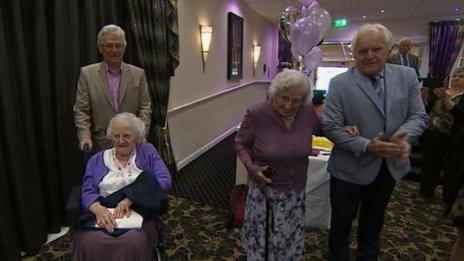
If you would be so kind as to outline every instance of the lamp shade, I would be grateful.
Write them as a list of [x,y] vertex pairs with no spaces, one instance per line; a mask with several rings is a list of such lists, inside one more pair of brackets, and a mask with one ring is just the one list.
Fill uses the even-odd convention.
[[260,54],[261,46],[259,45],[254,45],[253,48],[253,61],[255,64],[258,63]]
[[213,28],[209,26],[200,26],[201,40],[202,53],[203,52],[209,52],[210,45],[212,34]]

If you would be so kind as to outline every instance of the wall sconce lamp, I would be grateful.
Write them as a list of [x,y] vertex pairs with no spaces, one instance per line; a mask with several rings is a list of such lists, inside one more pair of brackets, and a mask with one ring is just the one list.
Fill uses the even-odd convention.
[[209,26],[202,26],[200,24],[201,49],[202,53],[203,71],[204,73],[205,71],[205,65],[206,61],[209,51],[212,33],[213,28]]
[[260,45],[253,45],[253,76],[255,76],[255,73],[256,69],[259,59],[261,47]]

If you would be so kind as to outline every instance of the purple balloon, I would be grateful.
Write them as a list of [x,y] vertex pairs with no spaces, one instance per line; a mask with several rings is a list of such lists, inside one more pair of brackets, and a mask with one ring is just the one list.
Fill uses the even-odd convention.
[[303,62],[305,66],[305,70],[309,72],[313,71],[320,63],[321,62],[323,57],[323,53],[321,49],[319,47],[315,47],[309,52],[305,55],[303,57]]
[[299,54],[298,53],[295,49],[293,45],[291,47],[291,52],[292,56],[297,62],[301,62],[302,60],[302,56]]
[[305,7],[310,5],[315,1],[313,0],[299,0],[303,7]]
[[314,9],[319,7],[320,6],[318,2],[317,1],[313,1],[310,5],[306,6],[303,6],[301,10],[301,16],[305,16],[304,13],[304,12],[308,13],[309,11],[314,10]]
[[319,25],[320,27],[320,31],[321,35],[319,40],[323,39],[326,35],[331,26],[331,22],[332,22],[330,14],[323,8],[322,7],[318,7],[311,10],[304,8],[302,9],[301,14],[302,17],[307,17],[310,21]]
[[309,18],[308,17],[304,17],[299,19],[291,25],[290,30],[290,35],[292,46],[298,54],[303,55],[307,54],[320,40],[320,26]]

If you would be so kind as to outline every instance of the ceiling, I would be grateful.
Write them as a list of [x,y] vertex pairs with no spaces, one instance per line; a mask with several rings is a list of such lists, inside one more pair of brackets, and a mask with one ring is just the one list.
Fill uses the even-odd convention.
[[[346,18],[352,21],[377,21],[385,19],[402,18],[424,18],[429,17],[432,19],[439,19],[464,17],[464,0],[318,0],[319,4],[329,12],[333,19],[340,18]],[[302,6],[298,0],[240,0],[264,17],[273,22],[277,23],[281,13],[287,6],[293,5],[298,7]],[[455,13],[453,9],[457,7],[461,9],[461,13]],[[386,12],[380,13],[381,8]],[[364,14],[367,17],[363,18]]]

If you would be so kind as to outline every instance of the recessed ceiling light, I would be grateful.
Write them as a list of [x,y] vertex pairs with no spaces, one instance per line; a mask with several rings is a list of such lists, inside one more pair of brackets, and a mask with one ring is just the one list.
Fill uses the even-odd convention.
[[461,13],[462,12],[462,8],[459,6],[455,6],[453,10],[454,10],[455,13]]
[[367,15],[363,15],[362,18],[365,19],[367,18]]
[[359,17],[359,15],[353,15],[352,18],[353,20],[357,20]]
[[383,8],[382,10],[381,8],[380,13],[382,13],[382,14],[386,12]]

